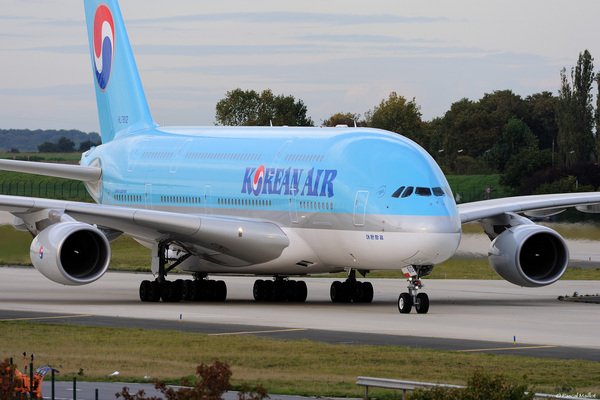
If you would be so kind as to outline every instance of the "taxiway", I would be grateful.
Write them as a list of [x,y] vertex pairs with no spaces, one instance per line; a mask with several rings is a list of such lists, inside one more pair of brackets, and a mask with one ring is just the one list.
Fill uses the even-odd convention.
[[398,294],[406,288],[405,280],[373,279],[375,294],[372,304],[348,304],[330,303],[329,296],[330,278],[305,278],[309,292],[306,303],[256,303],[252,296],[252,285],[255,278],[231,276],[219,277],[228,283],[228,297],[225,303],[144,303],[139,300],[137,290],[140,281],[149,278],[149,274],[110,272],[94,284],[78,287],[66,287],[50,282],[31,268],[1,267],[0,273],[0,320],[25,319],[49,322],[64,322],[90,325],[142,327],[146,329],[169,329],[221,335],[250,334],[288,338],[305,338],[336,343],[388,345],[401,345],[423,348],[560,358],[576,358],[600,361],[600,305],[558,301],[558,296],[600,293],[600,281],[561,281],[543,288],[521,288],[500,280],[486,281],[462,280],[424,280],[431,302],[429,314],[399,314],[396,303]]

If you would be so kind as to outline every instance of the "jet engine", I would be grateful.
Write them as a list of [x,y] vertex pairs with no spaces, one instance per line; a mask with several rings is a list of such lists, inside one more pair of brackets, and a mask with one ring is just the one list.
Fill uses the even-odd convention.
[[80,222],[70,221],[51,225],[40,232],[33,240],[30,247],[30,258],[35,268],[46,277],[54,282],[66,285],[81,285],[91,283],[103,276],[110,264],[111,254],[110,245],[105,235],[96,227]]
[[503,232],[493,240],[488,254],[490,264],[496,273],[506,280],[516,285],[528,287],[535,287],[549,285],[561,278],[567,268],[569,259],[569,252],[565,241],[558,233],[547,227],[532,224],[514,226]]

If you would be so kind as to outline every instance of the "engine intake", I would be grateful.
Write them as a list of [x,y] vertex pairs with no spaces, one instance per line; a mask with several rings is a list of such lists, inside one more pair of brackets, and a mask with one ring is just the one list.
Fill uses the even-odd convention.
[[518,225],[507,230],[498,236],[492,243],[488,254],[490,264],[496,273],[506,280],[516,285],[530,287],[537,287],[551,284],[560,279],[567,269],[569,258],[569,252],[565,241],[558,233],[547,227],[536,225]]
[[64,222],[48,226],[34,238],[30,247],[30,258],[35,268],[46,277],[55,282],[66,285],[81,285],[91,283],[103,276],[110,264],[111,254],[110,245],[105,235],[95,227],[81,222]]

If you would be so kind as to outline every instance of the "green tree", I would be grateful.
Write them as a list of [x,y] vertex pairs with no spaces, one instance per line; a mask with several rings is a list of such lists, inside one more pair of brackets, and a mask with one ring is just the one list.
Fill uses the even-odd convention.
[[348,113],[343,113],[339,112],[339,113],[332,114],[329,118],[323,121],[323,125],[329,127],[334,127],[338,125],[346,125],[352,128],[356,123],[356,126],[363,127],[367,125],[365,120],[360,120],[360,114]]
[[538,139],[540,149],[551,149],[556,147],[556,142],[558,134],[558,129],[556,112],[557,108],[558,98],[548,91],[531,95],[526,97],[525,102],[527,105],[527,114],[524,120]]
[[595,119],[596,125],[595,150],[597,157],[600,157],[600,72],[596,77],[596,81],[598,89],[598,92],[596,100],[596,106]]
[[532,147],[521,148],[521,150],[512,156],[506,164],[505,173],[500,177],[499,182],[502,185],[521,192],[525,190],[522,185],[525,177],[533,175],[536,171],[544,170],[550,167],[552,156],[549,149],[542,150]]
[[442,145],[440,149],[435,150],[442,155],[448,165],[452,164],[458,155],[465,155],[474,158],[479,156],[491,147],[497,140],[493,140],[487,139],[485,133],[489,124],[489,119],[487,113],[483,110],[478,102],[476,103],[466,98],[464,98],[454,103],[453,103],[440,122],[435,124],[438,127],[436,135],[436,141]]
[[234,126],[268,126],[272,124],[278,126],[312,126],[313,122],[311,118],[307,116],[307,108],[301,100],[297,100],[292,96],[279,95],[275,96],[270,89],[264,91],[260,94],[253,90],[243,90],[238,88],[232,91],[228,91],[225,98],[219,101],[216,106],[216,117],[217,125]]
[[55,153],[59,152],[57,144],[52,142],[45,142],[39,145],[38,146],[38,151],[41,153]]
[[391,92],[387,100],[383,99],[380,104],[371,111],[366,113],[367,124],[371,127],[382,129],[398,133],[411,139],[423,145],[425,141],[425,132],[421,117],[420,106],[417,105],[415,99],[408,101],[403,96],[399,96],[396,92]]
[[94,146],[98,146],[102,143],[99,142],[97,143],[90,140],[86,140],[88,141],[81,142],[78,149],[79,152],[84,152],[88,150],[92,147]]
[[58,140],[57,144],[58,152],[67,153],[74,152],[74,149],[75,145],[73,141],[63,136]]
[[593,131],[594,118],[591,89],[596,78],[591,54],[586,50],[580,53],[576,67],[572,68],[569,81],[565,67],[560,71],[561,83],[557,111],[559,131],[558,136],[559,153],[566,166],[581,161],[590,161],[594,159],[593,153],[595,145]]
[[504,171],[507,163],[511,158],[525,148],[538,149],[538,140],[526,123],[519,119],[511,118],[503,129],[501,141],[493,145],[491,149],[485,153],[482,157],[487,163],[491,167],[500,172]]

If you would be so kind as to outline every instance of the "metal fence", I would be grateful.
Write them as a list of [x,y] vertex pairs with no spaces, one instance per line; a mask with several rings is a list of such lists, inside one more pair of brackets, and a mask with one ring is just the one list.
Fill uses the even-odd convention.
[[0,193],[6,195],[50,198],[55,199],[89,201],[91,198],[88,193],[83,182],[77,181],[43,181],[15,180],[0,181]]

